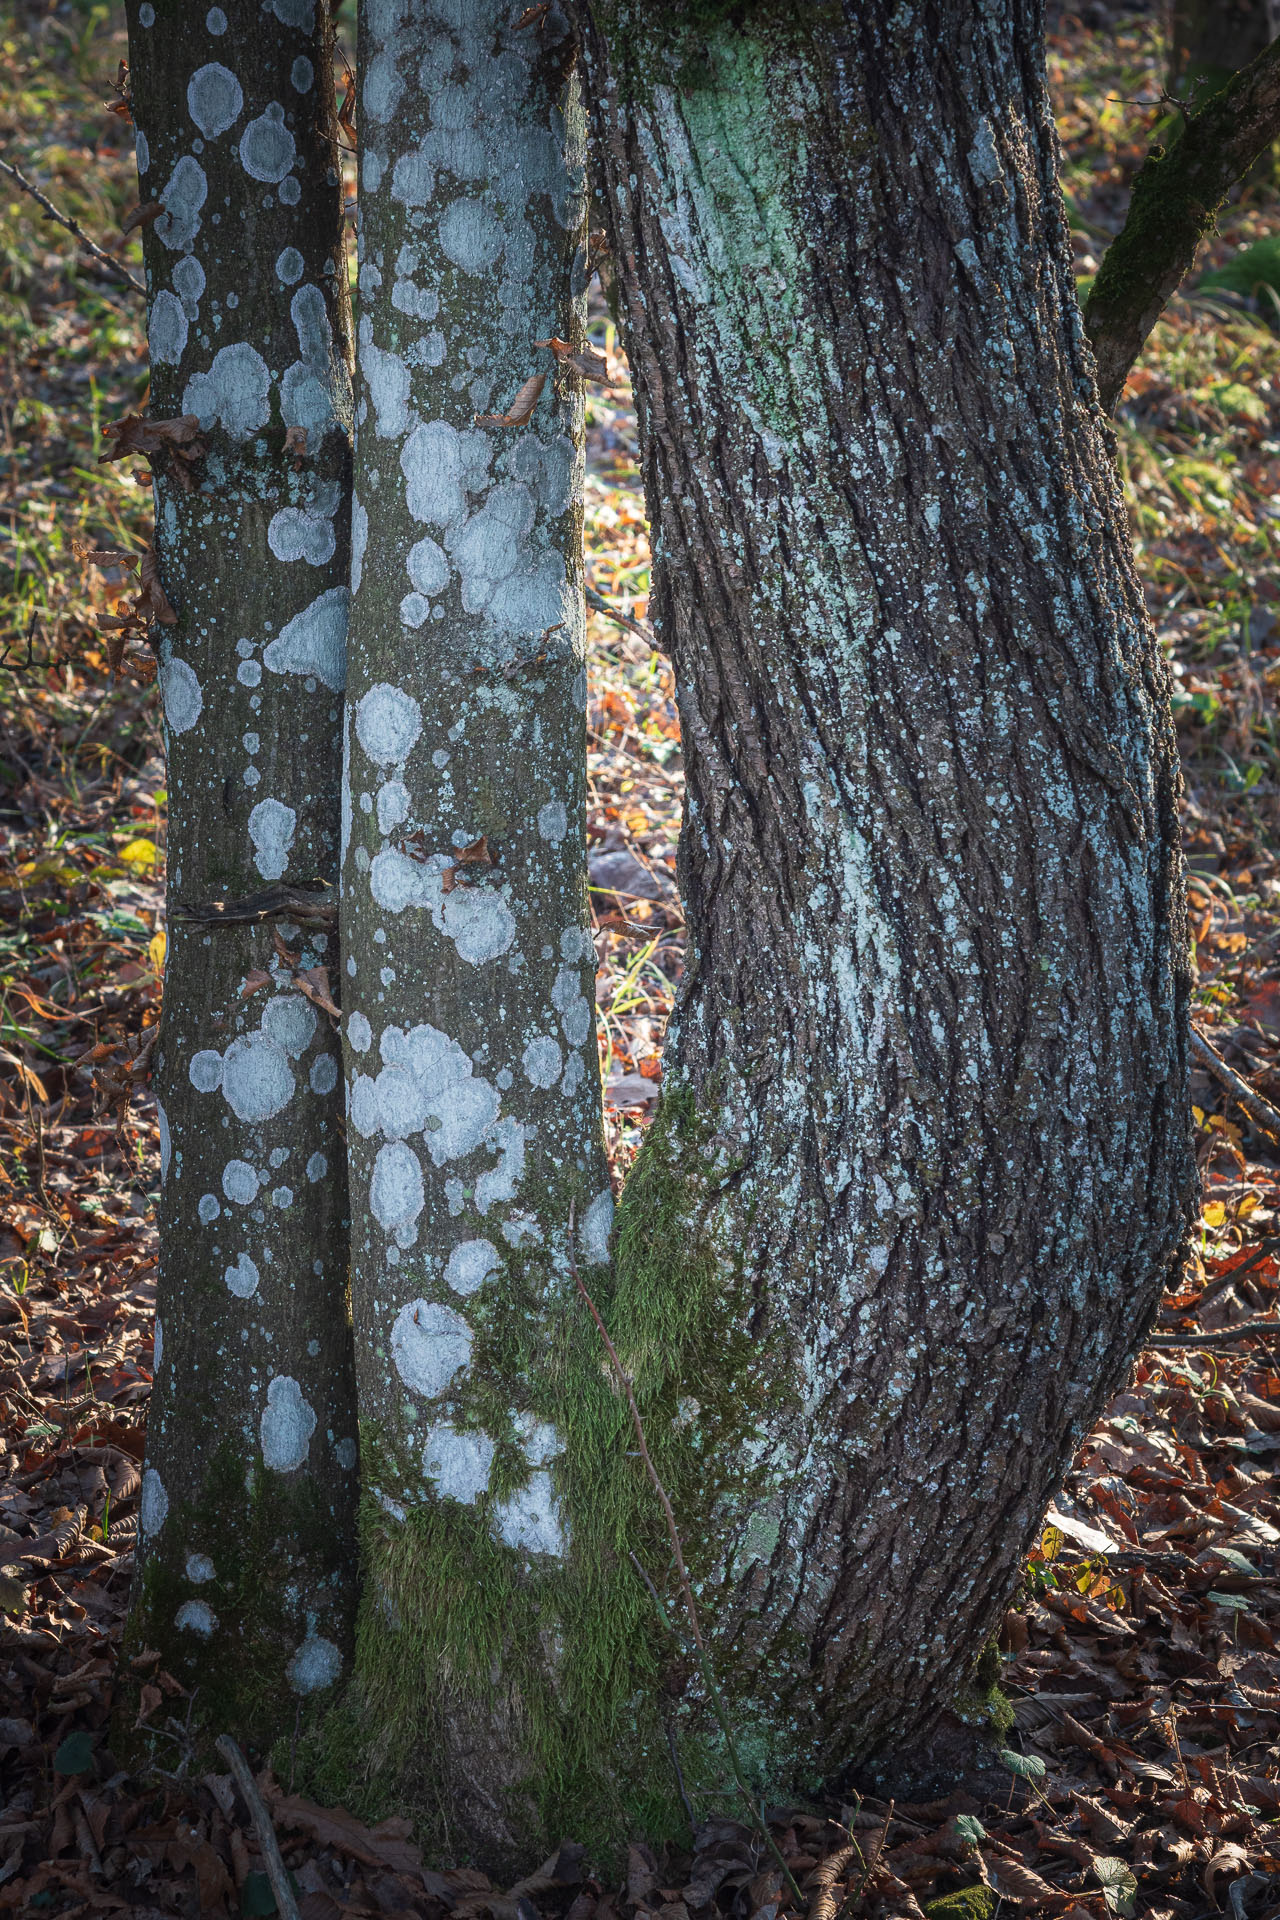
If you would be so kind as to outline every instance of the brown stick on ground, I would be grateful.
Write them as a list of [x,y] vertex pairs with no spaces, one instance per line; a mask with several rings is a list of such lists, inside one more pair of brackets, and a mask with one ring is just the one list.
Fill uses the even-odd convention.
[[300,1920],[298,1907],[270,1817],[244,1755],[236,1741],[230,1735],[220,1735],[215,1742],[217,1750],[227,1762],[251,1814],[280,1920]]
[[1254,1090],[1244,1078],[1228,1065],[1204,1036],[1193,1028],[1191,1038],[1191,1049],[1194,1055],[1232,1095],[1235,1100],[1264,1131],[1280,1142],[1280,1111]]
[[63,212],[13,164],[0,157],[0,170],[14,181],[43,208],[46,218],[51,219],[73,235],[82,246],[102,265],[136,292],[145,297],[146,289],[131,273],[89,237],[74,219]]
[[1099,398],[1107,413],[1113,410],[1128,376],[1161,312],[1193,264],[1199,241],[1209,232],[1227,192],[1280,136],[1280,39],[1276,40],[1188,119],[1179,138],[1168,152],[1155,145],[1134,181],[1126,222],[1104,257],[1084,309],[1084,322],[1096,355]]

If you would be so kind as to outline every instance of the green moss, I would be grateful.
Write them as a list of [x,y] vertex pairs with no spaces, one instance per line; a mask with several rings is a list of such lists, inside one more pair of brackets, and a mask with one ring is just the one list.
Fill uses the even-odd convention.
[[972,1723],[987,1723],[1000,1738],[1012,1732],[1015,1722],[1012,1704],[998,1683],[1002,1670],[1002,1660],[996,1640],[987,1641],[979,1657],[968,1684],[960,1691],[954,1702],[954,1710],[962,1719]]
[[[454,1420],[474,1419],[498,1439],[516,1407],[555,1424],[564,1449],[553,1471],[571,1542],[564,1558],[522,1555],[493,1537],[488,1509],[518,1475],[521,1455],[499,1445],[490,1492],[473,1506],[434,1500],[395,1521],[370,1494],[361,1513],[365,1588],[353,1687],[302,1758],[310,1790],[373,1815],[409,1812],[425,1844],[457,1859],[467,1752],[488,1795],[503,1802],[505,1830],[489,1829],[479,1804],[470,1823],[475,1857],[500,1867],[526,1862],[568,1832],[611,1862],[638,1830],[656,1844],[688,1834],[668,1747],[670,1722],[689,1789],[708,1807],[724,1803],[730,1788],[723,1746],[689,1653],[664,1521],[597,1330],[576,1288],[563,1282],[546,1296],[513,1272],[479,1313],[470,1382]],[[708,1133],[687,1093],[665,1098],[618,1211],[615,1264],[584,1275],[633,1383],[653,1459],[676,1509],[686,1556],[711,1614],[716,1604],[719,1529],[759,1493],[746,1444],[768,1400],[768,1359],[745,1334],[731,1262],[715,1244],[709,1222],[725,1172],[710,1171]],[[396,1485],[396,1464],[381,1433],[365,1431],[362,1442],[367,1486]],[[732,1707],[733,1676],[717,1675]],[[660,1612],[639,1568],[659,1592]]]
[[997,1904],[997,1897],[991,1889],[984,1884],[978,1883],[925,1903],[923,1910],[927,1920],[991,1920]]
[[[288,1683],[287,1667],[307,1631],[298,1588],[350,1578],[350,1570],[338,1567],[338,1542],[347,1536],[326,1505],[314,1475],[283,1477],[257,1470],[247,1484],[245,1457],[234,1443],[226,1440],[211,1456],[198,1500],[172,1503],[162,1529],[140,1564],[125,1630],[112,1748],[120,1755],[173,1767],[173,1742],[149,1727],[133,1727],[142,1685],[155,1680],[153,1665],[136,1674],[128,1663],[145,1649],[160,1651],[158,1666],[191,1690],[191,1708],[177,1704],[194,1744],[196,1760],[212,1762],[214,1737],[229,1731],[249,1750],[263,1752],[299,1724],[318,1724],[324,1705],[317,1697],[302,1698]],[[218,1624],[209,1638],[175,1626],[178,1609],[195,1598],[207,1603]],[[214,1542],[215,1576],[196,1587],[184,1572],[192,1540]],[[322,1631],[332,1638],[334,1606],[330,1599]]]

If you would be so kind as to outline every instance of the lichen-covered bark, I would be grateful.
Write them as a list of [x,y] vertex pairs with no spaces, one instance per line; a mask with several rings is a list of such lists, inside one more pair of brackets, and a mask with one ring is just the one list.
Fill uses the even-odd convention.
[[357,1440],[349,1310],[339,1048],[333,1021],[300,991],[295,972],[326,965],[337,988],[336,925],[302,924],[289,910],[247,919],[238,904],[290,884],[317,893],[336,882],[350,478],[348,331],[328,12],[323,0],[227,0],[223,7],[131,0],[128,11],[141,200],[165,206],[146,231],[152,420],[198,415],[205,454],[186,486],[177,461],[162,464],[155,489],[159,572],[178,621],[164,630],[161,664],[169,785],[169,947],[156,1074],[163,1172],[156,1356],[129,1643],[160,1649],[165,1667],[194,1691],[194,1725],[264,1745],[329,1696],[349,1654],[353,1630]]
[[[357,1372],[366,1468],[365,1600],[352,1714],[367,1747],[362,1770],[388,1777],[459,1845],[515,1857],[534,1824],[538,1772],[524,1711],[539,1686],[555,1712],[553,1638],[576,1527],[565,1462],[568,1420],[556,1333],[571,1290],[567,1252],[572,1209],[583,1263],[605,1258],[613,1206],[603,1152],[593,1006],[594,962],[584,882],[585,684],[581,546],[582,378],[537,341],[583,345],[586,228],[584,128],[566,19],[554,4],[535,30],[513,28],[510,0],[383,0],[362,13],[360,304],[351,648],[344,789],[342,920]],[[547,380],[526,421],[502,423],[522,385],[539,372]]]
[[[1188,1221],[1187,996],[1173,732],[1073,288],[1034,4],[658,6],[639,0],[594,0],[584,9],[589,78],[640,407],[660,635],[675,660],[689,789],[680,863],[692,946],[663,1072],[701,1122],[668,1171],[700,1196],[689,1236],[718,1262],[722,1342],[767,1357],[767,1393],[733,1454],[707,1442],[716,1375],[687,1379],[687,1441],[718,1494],[679,1508],[717,1670],[758,1785],[776,1795],[890,1759],[933,1729],[993,1629],[1069,1451],[1124,1371],[1177,1254]],[[706,1712],[692,1680],[678,1691],[680,1724],[695,1731]],[[634,1198],[623,1194],[617,1244],[626,1247]]]

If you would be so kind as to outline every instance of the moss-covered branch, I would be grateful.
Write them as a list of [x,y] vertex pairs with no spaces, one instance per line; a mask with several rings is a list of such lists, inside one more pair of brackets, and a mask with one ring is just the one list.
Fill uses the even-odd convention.
[[1097,360],[1099,393],[1103,406],[1110,412],[1155,322],[1194,261],[1196,250],[1229,190],[1280,135],[1280,41],[1276,40],[1193,115],[1170,152],[1155,146],[1135,179],[1126,223],[1106,254],[1083,314]]

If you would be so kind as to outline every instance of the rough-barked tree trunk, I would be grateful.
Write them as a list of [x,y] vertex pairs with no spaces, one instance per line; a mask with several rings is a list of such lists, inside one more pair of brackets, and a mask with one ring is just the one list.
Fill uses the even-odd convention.
[[[757,1783],[778,1793],[891,1759],[927,1735],[970,1676],[1074,1443],[1123,1374],[1177,1255],[1188,1222],[1187,997],[1173,727],[1072,285],[1037,4],[764,1],[687,9],[640,0],[586,0],[587,71],[640,409],[659,631],[676,664],[688,785],[680,864],[692,949],[665,1056],[664,1103],[619,1211],[614,1317],[624,1364],[639,1364],[628,1326],[658,1192],[685,1223],[684,1261],[660,1280],[669,1300],[701,1294],[699,1339],[680,1359],[687,1466],[670,1468],[719,1679]],[[679,1706],[692,1729],[701,1702],[689,1683]]]
[[[296,974],[326,966],[336,988],[336,887],[350,489],[349,329],[328,8],[324,0],[227,0],[223,7],[131,0],[128,11],[141,199],[165,207],[146,229],[152,420],[198,415],[202,456],[191,468],[179,454],[157,460],[156,527],[161,578],[178,620],[164,630],[160,674],[168,758],[169,947],[156,1071],[163,1158],[155,1393],[151,1405],[129,1642],[160,1650],[165,1668],[194,1690],[194,1724],[266,1744],[327,1696],[350,1655],[355,1602],[356,1420],[349,1309],[339,1047],[334,1021],[303,992]],[[283,890],[303,888],[300,911]]]
[[[344,790],[342,912],[355,1330],[365,1487],[363,1616],[346,1735],[363,1752],[359,1765],[416,1805],[444,1843],[518,1860],[537,1823],[527,1735],[573,1547],[560,1329],[570,1281],[570,1218],[583,1263],[605,1258],[613,1207],[603,1146],[594,1017],[594,955],[584,885],[586,680],[582,586],[583,377],[545,344],[584,347],[586,256],[585,128],[567,19],[554,4],[534,31],[514,28],[512,0],[384,0],[361,19],[361,228],[351,650]],[[351,1792],[337,1753],[331,1788]]]

